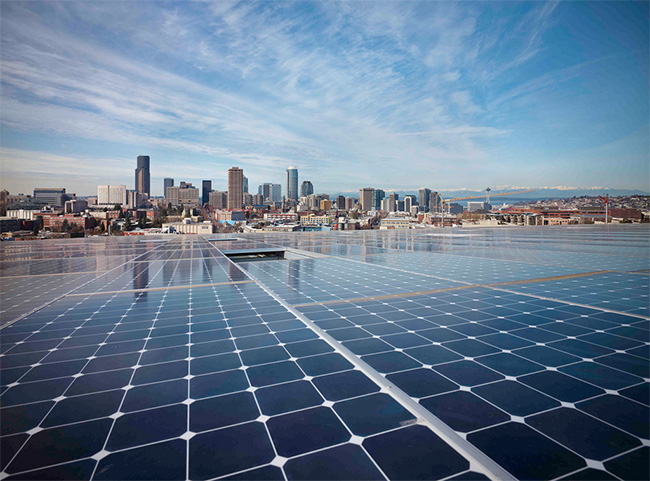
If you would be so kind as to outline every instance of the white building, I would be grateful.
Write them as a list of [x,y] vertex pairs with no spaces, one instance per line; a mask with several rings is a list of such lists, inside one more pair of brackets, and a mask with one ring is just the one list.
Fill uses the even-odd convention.
[[127,206],[127,192],[126,185],[99,185],[98,188],[97,205],[113,205],[119,204],[123,206]]
[[191,219],[185,219],[181,222],[165,223],[162,227],[162,233],[171,233],[173,232],[185,234],[212,234],[213,230],[212,222],[208,221],[205,221],[201,223],[197,223],[191,222]]

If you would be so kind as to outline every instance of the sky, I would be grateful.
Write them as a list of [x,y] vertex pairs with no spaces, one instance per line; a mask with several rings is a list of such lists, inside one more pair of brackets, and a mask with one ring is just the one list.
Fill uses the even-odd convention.
[[133,189],[137,155],[150,155],[152,195],[162,195],[164,176],[199,184],[202,179],[211,179],[215,190],[227,190],[227,168],[242,167],[253,193],[262,182],[286,183],[286,167],[297,165],[300,181],[311,180],[316,192],[357,192],[362,186],[404,191],[426,186],[435,190],[555,186],[593,186],[650,191],[649,113],[649,3],[617,1],[575,2],[328,1],[190,2],[53,1],[37,2],[3,0],[0,4],[0,187],[15,193],[30,193],[36,187],[63,187],[80,195],[94,195],[98,184],[124,184]]

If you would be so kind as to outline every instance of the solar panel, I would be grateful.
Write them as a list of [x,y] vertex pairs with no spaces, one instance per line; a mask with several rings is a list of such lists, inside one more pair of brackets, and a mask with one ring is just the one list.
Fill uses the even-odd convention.
[[[177,236],[147,239],[111,238],[2,244],[0,248],[1,313],[0,356],[0,479],[35,479],[647,479],[650,420],[650,326],[648,308],[648,228],[615,228],[486,230],[433,236],[430,231],[402,231],[240,235],[236,238]],[[233,264],[221,251],[279,248],[318,253],[321,257]]]

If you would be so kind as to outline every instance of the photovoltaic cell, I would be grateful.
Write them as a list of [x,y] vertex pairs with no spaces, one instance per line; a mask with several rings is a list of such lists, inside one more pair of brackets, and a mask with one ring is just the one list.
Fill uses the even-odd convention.
[[[486,230],[479,232],[402,231],[240,235],[234,241],[194,236],[89,239],[2,244],[0,251],[1,310],[0,359],[0,470],[9,479],[460,479],[595,479],[648,479],[649,353],[647,227]],[[233,263],[222,251],[267,248],[293,248],[300,260]]]

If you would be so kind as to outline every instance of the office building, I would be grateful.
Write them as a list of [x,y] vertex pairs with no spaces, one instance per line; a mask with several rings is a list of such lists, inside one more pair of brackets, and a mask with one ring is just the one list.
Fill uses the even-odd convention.
[[35,188],[33,197],[36,201],[45,203],[49,205],[56,206],[63,206],[65,202],[75,195],[74,194],[71,196],[66,194],[66,188]]
[[356,203],[355,199],[351,197],[346,197],[345,202],[345,209],[348,210],[352,210],[354,207]]
[[243,176],[243,193],[249,193],[249,189],[248,178],[245,176]]
[[438,192],[434,191],[430,193],[429,200],[429,211],[432,212],[439,212],[442,204],[442,198],[441,196]]
[[64,207],[64,214],[76,214],[84,212],[88,207],[88,203],[86,200],[76,199],[72,199],[74,200],[69,200],[65,202]]
[[375,189],[372,195],[372,210],[381,210],[381,203],[382,201],[385,197],[385,193],[383,190],[379,189]]
[[140,192],[133,190],[129,191],[127,191],[127,205],[125,205],[129,208],[136,208],[142,205],[142,200],[143,196]]
[[209,205],[216,209],[226,209],[228,200],[227,197],[227,192],[223,191],[211,191],[209,194]]
[[109,206],[120,205],[126,207],[128,201],[127,196],[127,190],[126,185],[99,185],[97,188],[97,201],[98,205],[111,205]]
[[408,213],[412,213],[412,207],[417,205],[416,199],[414,195],[406,195],[404,201],[404,211]]
[[289,167],[286,172],[287,174],[287,200],[297,200],[299,196],[298,189],[298,171],[296,167]]
[[228,209],[241,209],[243,204],[243,177],[244,179],[243,170],[237,167],[233,167],[228,170]]
[[209,193],[211,192],[212,188],[212,181],[210,180],[203,180],[202,183],[202,191],[201,204],[204,204],[209,203]]
[[256,205],[264,205],[264,199],[262,194],[258,193],[253,196],[253,204]]
[[281,184],[272,184],[271,187],[271,202],[275,203],[276,202],[281,202],[282,200],[282,188]]
[[474,212],[478,210],[483,210],[487,211],[491,209],[491,205],[486,202],[479,202],[473,201],[475,202],[467,202],[467,211],[472,212]]
[[301,197],[305,197],[310,195],[314,193],[314,190],[312,182],[308,181],[304,181],[301,185]]
[[174,179],[172,178],[164,178],[163,183],[163,197],[167,196],[166,195],[167,188],[170,187],[174,186]]
[[199,189],[193,186],[192,184],[181,181],[179,186],[168,187],[167,189],[165,202],[168,204],[170,203],[174,206],[185,205],[199,205]]
[[245,192],[243,195],[243,202],[244,206],[248,207],[253,205],[253,196],[250,194]]
[[263,183],[265,184],[261,184],[258,188],[258,194],[262,194],[261,195],[263,199],[263,203],[268,203],[272,202],[272,185],[274,184],[268,183]]
[[368,211],[372,210],[372,206],[373,198],[374,188],[368,188],[364,188],[360,189],[360,194],[359,199],[361,211]]
[[424,209],[425,212],[429,207],[430,198],[431,190],[427,188],[423,188],[419,190],[418,194],[418,203],[420,207]]
[[341,195],[340,195],[336,197],[336,207],[341,210],[345,209],[345,197]]
[[135,171],[135,190],[150,197],[150,157],[142,155],[137,157],[137,167]]
[[326,211],[331,209],[332,208],[332,204],[330,200],[324,199],[323,198],[320,202],[320,210],[324,210]]

